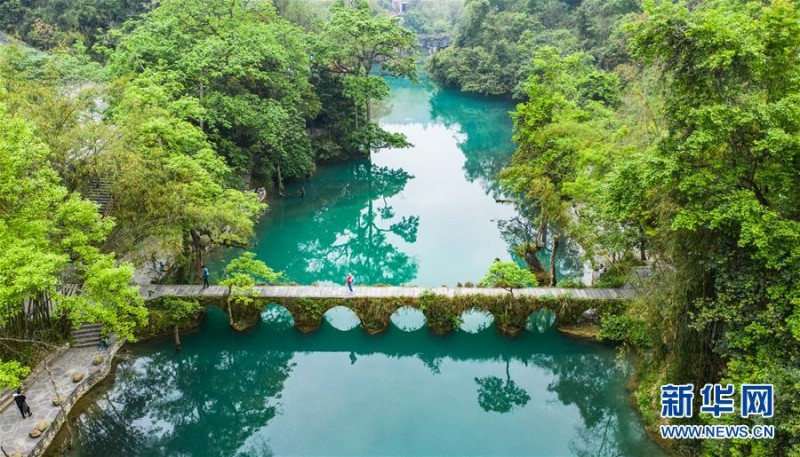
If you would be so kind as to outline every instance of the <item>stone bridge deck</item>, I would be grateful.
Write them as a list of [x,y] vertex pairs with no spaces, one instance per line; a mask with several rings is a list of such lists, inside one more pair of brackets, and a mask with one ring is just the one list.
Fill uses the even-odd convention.
[[[295,298],[299,297],[316,298],[340,298],[344,299],[358,297],[419,297],[425,290],[450,297],[468,295],[507,295],[509,291],[498,288],[460,288],[438,287],[434,288],[412,287],[386,287],[354,286],[354,293],[350,293],[345,286],[255,286],[260,298]],[[555,297],[570,296],[580,299],[599,300],[632,298],[635,294],[633,289],[567,288],[526,288],[513,290],[515,296]],[[199,285],[140,285],[140,293],[143,297],[151,299],[165,296],[182,297],[225,297],[228,288],[222,286],[212,286],[205,288]]]

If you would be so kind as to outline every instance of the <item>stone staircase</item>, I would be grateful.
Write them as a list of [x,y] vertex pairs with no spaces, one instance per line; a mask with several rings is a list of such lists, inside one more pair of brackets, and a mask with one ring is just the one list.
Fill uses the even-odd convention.
[[101,324],[85,324],[78,328],[73,328],[71,333],[72,347],[79,347],[77,348],[97,346],[100,337],[100,333],[102,326]]
[[113,206],[113,199],[110,192],[110,182],[105,180],[99,179],[91,182],[84,195],[84,197],[96,203],[99,207],[99,211],[101,215],[105,216],[109,215]]

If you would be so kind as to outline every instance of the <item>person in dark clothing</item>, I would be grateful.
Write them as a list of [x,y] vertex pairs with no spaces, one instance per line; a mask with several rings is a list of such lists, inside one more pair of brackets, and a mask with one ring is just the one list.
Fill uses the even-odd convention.
[[27,417],[31,417],[32,413],[30,408],[26,402],[26,396],[22,393],[22,389],[18,388],[16,393],[12,396],[19,409],[22,415],[23,419]]
[[209,277],[210,273],[208,269],[204,264],[201,271],[203,280],[203,288],[209,287]]

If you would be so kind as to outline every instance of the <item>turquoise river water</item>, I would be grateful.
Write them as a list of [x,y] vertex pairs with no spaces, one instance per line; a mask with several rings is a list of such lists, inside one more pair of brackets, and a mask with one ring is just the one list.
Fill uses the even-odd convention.
[[[330,309],[320,330],[303,335],[292,328],[291,317],[283,308],[272,306],[263,311],[261,324],[244,334],[231,331],[222,312],[212,308],[198,332],[183,336],[183,350],[176,354],[169,339],[125,348],[112,376],[79,405],[80,414],[75,417],[76,443],[67,455],[85,457],[146,456],[403,455],[658,456],[664,453],[645,435],[641,421],[629,403],[629,363],[608,347],[566,338],[553,329],[552,315],[534,315],[527,331],[513,340],[496,333],[489,316],[468,312],[461,330],[441,338],[424,329],[422,314],[409,308],[398,310],[387,333],[368,337],[351,311],[341,308]],[[370,161],[323,166],[311,180],[287,188],[288,195],[305,185],[306,196],[271,202],[271,210],[258,227],[257,255],[299,283],[342,282],[348,271],[361,283],[437,285],[478,280],[494,258],[511,259],[510,249],[496,222],[517,216],[512,206],[498,203],[497,171],[506,164],[513,149],[508,103],[439,90],[424,81],[421,85],[392,81],[393,95],[380,121],[388,130],[405,132],[414,148],[379,152]],[[581,269],[575,252],[559,253],[559,267],[568,275]]]

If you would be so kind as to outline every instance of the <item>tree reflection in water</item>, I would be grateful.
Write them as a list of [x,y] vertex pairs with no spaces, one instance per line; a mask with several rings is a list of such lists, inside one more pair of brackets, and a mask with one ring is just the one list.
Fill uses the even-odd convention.
[[475,377],[475,381],[478,385],[478,402],[484,411],[493,412],[505,413],[509,412],[516,407],[524,407],[531,398],[527,391],[516,384],[510,377],[510,360],[506,359],[506,378],[505,382],[500,378],[495,376],[491,376],[480,378]]
[[310,181],[287,186],[287,194],[291,195],[295,187],[304,186],[307,194],[302,198],[297,197],[271,202],[271,211],[283,213],[278,217],[267,217],[260,231],[269,231],[272,244],[255,247],[259,258],[268,259],[272,267],[286,272],[290,279],[305,284],[321,281],[342,283],[349,272],[354,274],[358,284],[401,284],[413,281],[418,271],[418,261],[402,251],[397,242],[415,243],[420,219],[415,215],[398,215],[388,202],[391,197],[400,193],[413,176],[403,170],[377,166],[367,160],[328,166]]
[[[575,431],[562,438],[571,455],[659,455],[658,449],[646,438],[632,408],[627,403],[627,363],[616,359],[612,350],[569,340],[550,330],[542,334],[526,333],[513,340],[489,331],[476,334],[455,333],[443,338],[426,331],[414,332],[390,331],[377,338],[359,332],[340,332],[328,327],[308,336],[264,326],[244,334],[234,334],[227,326],[224,314],[214,308],[200,332],[187,335],[182,353],[175,354],[168,342],[133,349],[136,356],[118,363],[114,386],[99,395],[95,403],[79,417],[77,456],[89,457],[174,455],[201,456],[271,455],[276,422],[281,423],[279,415],[293,415],[300,424],[317,421],[345,433],[336,421],[345,421],[360,412],[340,409],[325,411],[324,406],[283,391],[297,382],[336,398],[364,397],[369,401],[384,402],[384,397],[369,397],[379,392],[395,392],[390,384],[382,389],[351,392],[331,388],[322,373],[344,373],[345,385],[361,383],[378,361],[387,370],[403,365],[400,360],[412,358],[428,368],[423,373],[412,370],[390,375],[399,383],[417,383],[421,397],[390,398],[411,405],[410,416],[385,410],[373,420],[382,427],[402,427],[405,420],[417,420],[412,411],[425,407],[475,405],[450,418],[455,424],[479,421],[489,427],[501,423],[508,435],[498,440],[497,446],[523,432],[530,433],[531,421],[549,420],[538,411],[546,410],[560,421],[578,414]],[[298,429],[292,439],[313,439]],[[353,431],[354,436],[376,432],[370,429]],[[320,367],[311,367],[309,360],[322,361]],[[493,376],[497,371],[505,366],[505,376]],[[458,392],[466,398],[445,398]],[[303,372],[304,379],[289,379]],[[302,370],[294,364],[304,359]],[[325,435],[312,438],[326,442]],[[334,447],[328,453],[344,452]],[[554,403],[544,409],[544,402]]]
[[456,129],[460,134],[459,147],[466,159],[464,166],[465,176],[471,182],[480,179],[486,192],[495,198],[500,198],[499,173],[508,164],[516,146],[512,141],[512,123],[509,112],[514,107],[507,100],[464,94],[455,95],[448,89],[441,89],[435,91],[429,102],[431,119],[440,121],[449,128]]

